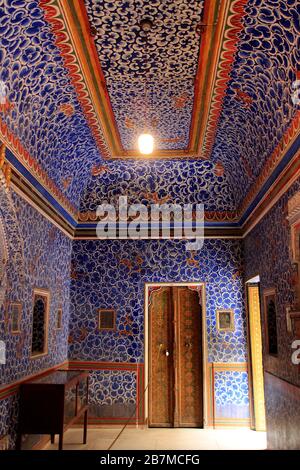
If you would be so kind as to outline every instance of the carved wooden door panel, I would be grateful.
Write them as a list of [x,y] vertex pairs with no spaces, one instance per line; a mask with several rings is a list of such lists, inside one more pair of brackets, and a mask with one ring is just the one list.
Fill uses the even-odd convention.
[[149,340],[149,376],[150,380],[149,385],[149,426],[158,427],[173,427],[174,402],[173,398],[174,392],[174,371],[171,358],[172,354],[174,336],[172,298],[172,292],[170,287],[163,287],[156,291],[152,292],[149,310],[150,323]]
[[149,322],[150,326],[149,337],[149,427],[203,427],[203,388],[202,365],[202,317],[198,293],[186,287],[171,287],[165,286],[151,293],[149,309]]
[[176,406],[174,414],[174,427],[203,427],[203,391],[202,368],[202,323],[201,308],[199,304],[199,296],[196,291],[192,291],[186,287],[173,287],[174,309],[174,314],[176,326],[175,333],[176,354],[175,357],[175,400]]

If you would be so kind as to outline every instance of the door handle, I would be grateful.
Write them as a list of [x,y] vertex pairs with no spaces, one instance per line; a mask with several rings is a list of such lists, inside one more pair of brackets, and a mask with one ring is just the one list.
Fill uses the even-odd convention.
[[[164,353],[164,355],[168,357],[170,354],[169,350],[167,348]],[[159,355],[164,345],[161,343],[159,345],[159,350],[158,355]]]

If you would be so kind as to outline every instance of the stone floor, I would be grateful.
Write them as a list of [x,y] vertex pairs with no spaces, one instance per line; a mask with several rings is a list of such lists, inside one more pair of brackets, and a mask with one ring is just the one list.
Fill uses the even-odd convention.
[[[225,430],[201,429],[171,429],[129,428],[124,431],[110,450],[219,450],[257,450],[266,448],[266,434],[262,432],[257,432],[246,429]],[[85,445],[81,444],[82,440],[82,429],[75,428],[69,430],[65,433],[64,444],[64,450],[108,450],[110,446],[120,431],[119,429],[88,428],[88,443]],[[48,444],[44,449],[51,450],[57,450],[58,435],[54,445]]]

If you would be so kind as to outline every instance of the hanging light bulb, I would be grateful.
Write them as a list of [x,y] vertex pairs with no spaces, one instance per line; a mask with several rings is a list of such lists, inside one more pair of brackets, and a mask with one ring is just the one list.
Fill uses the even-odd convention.
[[[148,35],[153,27],[152,19],[148,18],[143,18],[140,22],[140,30],[144,33],[145,47],[145,81],[144,88],[145,98],[144,121],[144,130],[149,126],[150,117],[150,113],[147,107],[149,107],[149,95],[148,88],[149,86],[147,78],[147,73],[151,67],[149,60],[148,43]],[[147,132],[143,132],[138,139],[138,147],[141,154],[145,155],[149,155],[153,152],[154,146],[154,139],[152,135]]]
[[152,135],[147,133],[143,133],[145,134],[141,134],[138,139],[138,144],[139,150],[141,154],[148,155],[152,153],[154,148],[154,139]]

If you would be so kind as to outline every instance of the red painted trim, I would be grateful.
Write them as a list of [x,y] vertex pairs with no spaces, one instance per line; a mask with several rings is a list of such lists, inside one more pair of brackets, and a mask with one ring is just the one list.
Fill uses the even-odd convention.
[[23,378],[4,386],[0,387],[0,392],[1,396],[0,400],[2,400],[17,393],[20,385],[30,380],[48,375],[50,373],[55,370],[68,366],[68,361],[64,361],[64,362],[59,364],[43,370],[31,375],[23,377]]
[[78,99],[100,152],[103,157],[109,157],[109,152],[105,144],[99,131],[99,125],[88,96],[85,85],[82,79],[79,68],[76,62],[76,58],[73,52],[72,47],[69,43],[69,39],[64,27],[63,21],[57,17],[57,9],[49,4],[49,0],[40,0],[39,5],[45,12],[44,17],[45,19],[51,26],[52,31],[56,38],[55,43],[61,53],[64,63],[65,68],[69,71],[70,80],[75,89]]
[[29,153],[23,146],[18,138],[9,130],[7,126],[4,122],[0,116],[0,134],[3,136],[4,144],[7,144],[13,148],[13,151],[19,159],[26,167],[30,169],[33,175],[37,177],[46,188],[73,216],[77,216],[77,209],[67,198],[55,184],[51,179],[46,172]]
[[[92,57],[93,63],[99,75],[106,101],[107,108],[106,108],[109,113],[109,115],[115,135],[114,138],[114,144],[117,144],[117,152],[119,153],[124,151],[122,145],[120,136],[116,120],[113,111],[111,103],[109,94],[107,89],[106,80],[103,72],[101,66],[98,53],[95,42],[92,37],[89,37],[89,41],[92,52]],[[90,27],[87,11],[85,5],[84,0],[78,0],[79,4],[78,8],[80,12],[87,31],[89,31]]]
[[227,23],[224,35],[224,41],[222,45],[220,56],[220,61],[218,65],[217,75],[214,86],[214,94],[212,100],[204,139],[203,146],[203,155],[206,159],[210,157],[214,143],[223,106],[223,101],[227,90],[227,86],[229,81],[238,47],[237,46],[239,35],[243,27],[242,19],[245,14],[244,8],[249,0],[239,0],[234,2],[230,5],[229,22],[230,28]]
[[300,170],[300,152],[292,162],[290,166],[286,167],[279,177],[273,185],[269,192],[262,201],[259,206],[257,206],[250,215],[244,225],[244,231],[247,231],[255,222],[261,215],[265,210],[267,214],[267,212],[271,209],[268,207],[281,191],[286,192],[290,185],[289,181],[294,179],[294,177],[298,177]]

